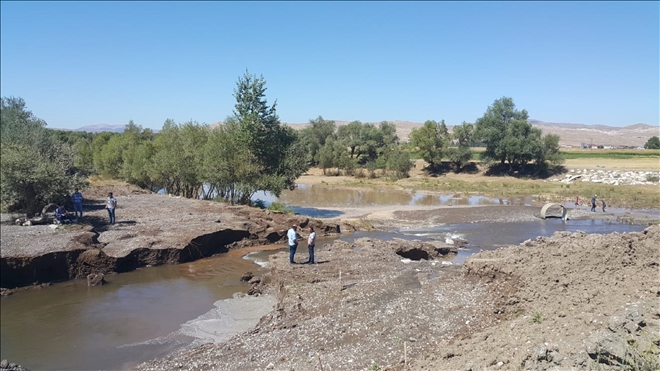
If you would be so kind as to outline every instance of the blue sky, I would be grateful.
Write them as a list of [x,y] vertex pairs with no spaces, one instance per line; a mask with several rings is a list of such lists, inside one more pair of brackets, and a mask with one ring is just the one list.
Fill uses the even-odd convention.
[[276,101],[281,122],[303,123],[320,115],[327,119],[369,122],[387,120],[423,121],[444,119],[449,126],[477,120],[494,100],[507,95],[532,118],[545,121],[622,126],[640,123],[659,125],[659,77],[659,2],[8,2],[1,2],[1,96],[21,96],[31,111],[54,128],[74,128],[95,124],[124,125],[131,119],[145,128],[160,129],[167,117],[179,122],[194,120],[213,124],[233,114],[235,81],[247,70],[267,79],[267,100]]

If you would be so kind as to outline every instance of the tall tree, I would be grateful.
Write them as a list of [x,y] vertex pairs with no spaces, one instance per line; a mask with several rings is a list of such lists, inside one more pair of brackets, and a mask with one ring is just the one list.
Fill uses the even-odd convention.
[[257,77],[247,72],[239,78],[234,94],[236,100],[235,109],[232,116],[227,119],[225,124],[230,123],[232,128],[231,133],[236,132],[238,144],[245,147],[247,152],[240,156],[241,161],[249,161],[249,169],[257,170],[256,177],[241,181],[232,186],[234,190],[238,190],[241,194],[236,199],[241,203],[249,203],[251,195],[260,190],[269,191],[278,197],[284,189],[294,187],[296,179],[308,169],[308,165],[304,160],[303,146],[298,143],[299,139],[295,132],[290,128],[283,126],[280,122],[276,112],[276,102],[270,107],[265,97],[266,82],[263,76]]
[[300,131],[300,138],[306,151],[306,157],[305,157],[310,164],[315,165],[319,163],[319,149],[325,145],[327,139],[335,134],[336,125],[334,121],[323,120],[322,116],[318,116],[317,118],[309,121],[309,126]]
[[[502,164],[512,155],[507,152],[507,146],[505,140],[506,136],[512,134],[510,127],[515,123],[520,123],[527,124],[528,114],[526,110],[517,110],[512,98],[507,97],[503,97],[494,101],[492,105],[488,107],[484,115],[476,121],[474,137],[486,144],[486,149],[482,154],[482,159],[489,161],[498,161]],[[511,148],[510,142],[508,148]]]
[[414,147],[417,147],[420,152],[421,157],[433,167],[441,163],[445,149],[448,146],[449,138],[448,130],[443,119],[440,123],[432,120],[427,120],[422,127],[413,129],[410,135],[411,143]]

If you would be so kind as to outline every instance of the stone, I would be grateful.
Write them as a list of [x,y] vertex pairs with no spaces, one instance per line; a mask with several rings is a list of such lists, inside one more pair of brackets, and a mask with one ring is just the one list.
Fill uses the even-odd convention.
[[107,283],[108,282],[104,280],[104,275],[101,273],[92,273],[87,276],[87,280],[88,286],[94,286],[103,285]]
[[245,281],[247,282],[251,280],[254,276],[255,275],[251,272],[245,272],[240,279],[241,281]]

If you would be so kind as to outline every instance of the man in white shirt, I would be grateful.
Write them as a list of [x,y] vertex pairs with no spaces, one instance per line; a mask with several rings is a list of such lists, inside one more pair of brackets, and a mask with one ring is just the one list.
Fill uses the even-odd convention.
[[294,257],[295,254],[297,249],[298,242],[296,230],[298,225],[294,224],[293,224],[291,228],[288,230],[287,234],[290,251],[290,262],[291,264],[295,264]]

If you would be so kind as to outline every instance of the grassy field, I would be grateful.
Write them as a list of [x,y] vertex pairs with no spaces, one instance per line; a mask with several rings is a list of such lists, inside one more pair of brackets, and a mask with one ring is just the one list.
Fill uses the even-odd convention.
[[[660,150],[638,150],[628,149],[624,150],[610,149],[587,149],[571,148],[569,149],[561,149],[560,152],[564,159],[568,160],[579,159],[637,159],[646,158],[655,160],[658,163],[660,163]],[[480,147],[472,148],[473,152],[472,161],[479,162],[480,160],[480,155],[485,149]],[[413,160],[421,159],[419,152],[411,150],[410,155]],[[449,158],[444,158],[446,162]]]
[[647,158],[656,159],[656,162],[660,163],[660,150],[617,150],[595,149],[562,149],[561,153],[565,159],[624,159]]

